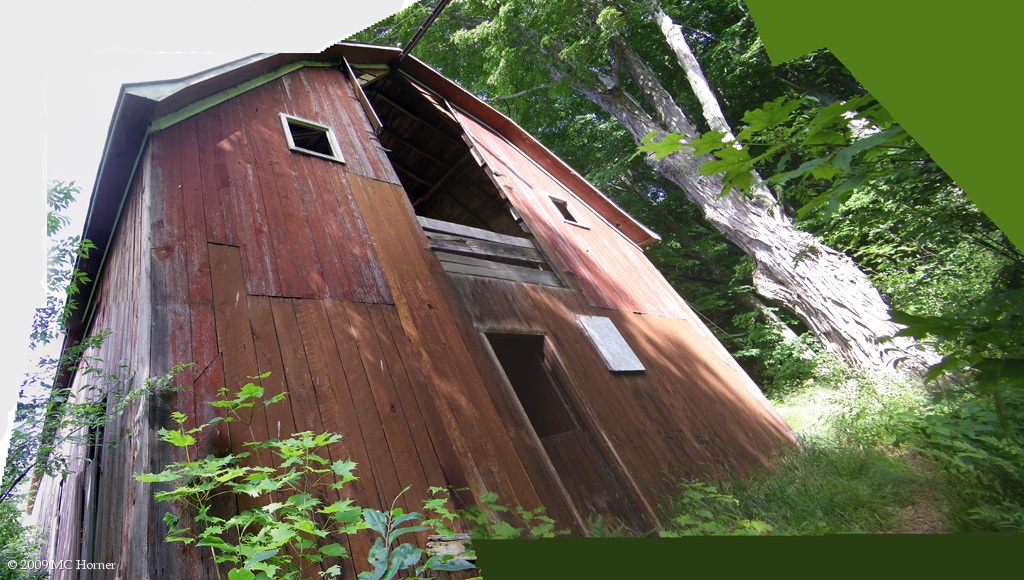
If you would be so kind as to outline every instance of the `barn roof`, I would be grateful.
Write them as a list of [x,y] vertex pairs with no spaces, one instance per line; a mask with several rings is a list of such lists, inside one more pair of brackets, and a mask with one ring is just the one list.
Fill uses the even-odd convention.
[[[97,279],[134,172],[148,135],[207,106],[226,99],[259,83],[261,78],[315,63],[383,64],[394,66],[503,136],[576,194],[636,244],[646,246],[661,239],[656,234],[631,217],[514,122],[416,58],[409,56],[397,63],[400,49],[353,43],[338,43],[319,53],[257,54],[179,79],[126,84],[122,87],[108,133],[88,211],[83,237],[98,246],[87,259],[79,261],[78,268],[93,280]],[[84,333],[91,310],[91,286],[84,291],[86,303],[69,322],[69,336]]]

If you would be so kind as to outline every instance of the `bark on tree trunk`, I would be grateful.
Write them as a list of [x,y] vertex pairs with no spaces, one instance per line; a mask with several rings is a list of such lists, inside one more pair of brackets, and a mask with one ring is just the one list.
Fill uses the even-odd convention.
[[[686,41],[681,28],[664,11],[658,2],[652,2],[652,14],[662,33],[666,42],[675,55],[678,63],[683,70],[690,86],[700,103],[704,119],[713,130],[724,133],[727,140],[735,142],[735,137],[714,93],[689,45]],[[777,219],[782,219],[782,214],[775,196],[767,187],[762,184],[760,176],[755,173],[754,186],[750,194],[772,203],[773,216]]]
[[[889,320],[888,308],[866,276],[850,258],[822,244],[812,235],[797,229],[779,209],[774,197],[764,188],[745,200],[736,190],[720,198],[722,183],[718,176],[702,176],[698,171],[705,159],[679,152],[660,159],[648,155],[647,162],[653,169],[682,188],[689,199],[701,207],[706,219],[755,261],[753,281],[758,293],[781,304],[800,318],[831,351],[852,365],[863,368],[891,368],[896,361],[906,358],[901,368],[920,374],[924,368],[938,360],[934,351],[922,350],[912,339],[898,338],[880,345],[878,339],[893,336],[900,328]],[[624,125],[638,142],[652,131],[662,138],[668,132],[681,133],[688,140],[698,136],[694,125],[646,64],[624,40],[619,39],[620,66],[637,86],[658,120],[653,117],[619,85],[603,79],[577,83],[578,89]]]
[[[744,308],[758,312],[762,320],[773,327],[785,341],[793,342],[798,338],[797,334],[776,314],[775,309],[753,294],[743,294],[732,298],[736,303]],[[679,243],[690,248],[685,253],[697,261],[717,283],[724,284],[729,281],[730,275],[721,269],[720,264],[710,254],[692,249],[696,242],[691,236],[677,234],[673,236]],[[620,178],[627,184],[625,189],[641,202],[657,209],[656,203],[645,195],[630,179],[627,175],[623,174]],[[663,225],[677,231],[682,227],[677,221],[662,215],[666,221]],[[810,348],[802,348],[799,354],[800,358],[811,359],[816,355]]]
[[732,140],[733,136],[731,129],[709,84],[696,58],[685,39],[680,26],[675,24],[673,20],[667,15],[658,3],[652,3],[652,13],[667,43],[675,55],[678,63],[683,69],[689,83],[702,107],[704,117],[713,130],[723,132]]

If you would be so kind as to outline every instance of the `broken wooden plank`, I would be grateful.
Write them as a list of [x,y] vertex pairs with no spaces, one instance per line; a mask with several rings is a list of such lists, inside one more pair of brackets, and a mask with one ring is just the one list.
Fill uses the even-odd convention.
[[553,272],[475,258],[438,251],[436,254],[446,272],[451,273],[473,275],[511,281],[551,286],[561,287],[562,285],[557,276]]
[[533,248],[525,248],[521,246],[514,246],[497,242],[492,242],[459,236],[453,236],[436,232],[425,232],[430,243],[431,249],[469,254],[484,257],[509,259],[547,266],[547,260],[539,251]]
[[349,62],[343,58],[344,69],[352,83],[353,91],[356,95],[368,120],[373,128],[375,133],[379,132],[384,126],[373,109],[359,82],[359,78],[354,72]]
[[535,244],[528,238],[519,237],[496,233],[491,231],[420,216],[416,217],[424,230],[437,232],[501,243],[524,248],[536,248]]

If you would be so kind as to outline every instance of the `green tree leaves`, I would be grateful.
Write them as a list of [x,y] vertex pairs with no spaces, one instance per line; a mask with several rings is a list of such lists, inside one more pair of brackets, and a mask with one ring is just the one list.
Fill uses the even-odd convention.
[[[213,426],[213,422],[186,429],[188,417],[177,411],[171,416],[178,429],[159,429],[160,439],[183,450],[186,459],[170,464],[162,472],[134,474],[141,483],[170,484],[170,489],[155,492],[154,499],[185,508],[180,514],[168,513],[163,520],[168,527],[167,540],[210,549],[217,564],[229,564],[228,578],[246,579],[297,578],[310,570],[319,570],[321,576],[337,577],[343,572],[338,562],[328,566],[324,558],[343,559],[351,556],[344,545],[326,538],[373,531],[377,536],[368,555],[372,570],[359,574],[359,579],[390,579],[415,567],[416,578],[427,572],[473,569],[468,561],[450,556],[431,556],[420,566],[424,550],[398,540],[404,535],[428,530],[419,513],[405,513],[393,504],[388,512],[362,508],[347,497],[324,506],[323,488],[340,491],[355,478],[356,463],[348,459],[331,462],[324,457],[327,447],[341,440],[340,434],[302,432],[283,439],[257,440],[250,429],[251,440],[244,444],[254,452],[197,458],[195,435]],[[270,374],[261,375],[232,394],[225,387],[219,391],[220,399],[209,403],[228,412],[227,420],[250,424],[257,401],[270,405],[283,399],[280,395],[264,400],[265,391],[257,382]],[[216,514],[214,507],[223,496],[251,496],[258,505],[226,518]],[[274,457],[273,465],[252,464],[242,460],[261,457],[260,451],[270,451]],[[430,504],[439,509],[446,509],[443,502]]]

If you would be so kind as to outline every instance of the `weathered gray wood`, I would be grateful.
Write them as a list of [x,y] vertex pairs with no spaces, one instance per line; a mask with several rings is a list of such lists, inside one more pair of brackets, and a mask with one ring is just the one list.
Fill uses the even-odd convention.
[[536,248],[535,244],[530,239],[501,234],[486,230],[443,221],[425,217],[418,216],[419,221],[424,230],[433,231],[501,243],[526,248]]
[[446,272],[479,276],[519,282],[561,287],[562,285],[555,274],[551,272],[503,263],[485,260],[440,251],[435,252]]
[[472,254],[484,257],[503,258],[516,260],[543,265],[547,265],[547,261],[537,249],[513,246],[507,244],[444,234],[437,232],[425,232],[430,243],[431,249]]
[[343,59],[345,70],[352,84],[355,93],[360,103],[367,118],[375,132],[379,132],[384,126],[373,109],[361,85],[358,78],[352,69],[350,63],[345,59]]
[[[459,533],[451,537],[440,535],[432,535],[428,536],[428,541],[426,545],[426,551],[429,556],[443,556],[450,555],[456,557],[462,556],[466,551],[466,544],[470,539],[470,534]],[[469,561],[476,561],[475,555],[471,555],[462,559]]]

